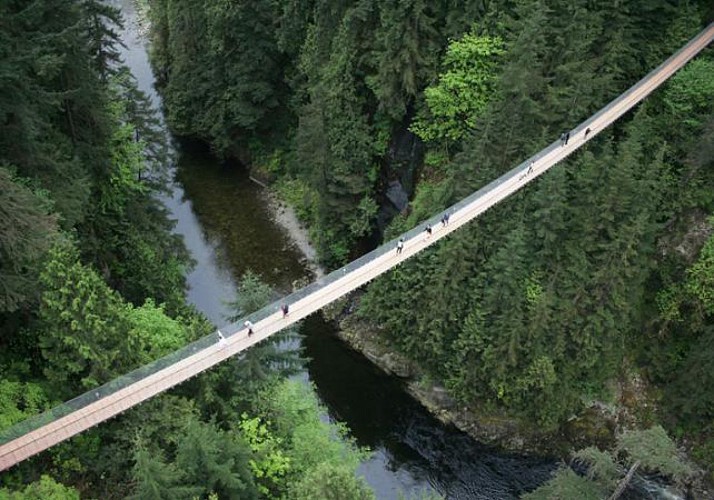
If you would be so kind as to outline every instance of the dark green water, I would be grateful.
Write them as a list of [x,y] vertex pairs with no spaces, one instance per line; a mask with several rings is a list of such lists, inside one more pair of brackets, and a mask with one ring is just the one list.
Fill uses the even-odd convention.
[[[541,459],[498,453],[485,447],[453,428],[442,425],[406,394],[399,382],[380,373],[362,356],[350,350],[335,337],[333,327],[316,314],[305,321],[303,328],[305,356],[311,358],[301,379],[313,383],[327,411],[326,417],[344,422],[351,430],[358,444],[373,449],[372,457],[360,466],[360,472],[373,488],[378,499],[398,499],[400,492],[413,493],[424,490],[436,490],[450,499],[512,499],[544,481],[555,464]],[[196,267],[187,278],[190,286],[189,300],[218,325],[225,323],[226,302],[234,297],[236,280],[247,268],[256,271],[278,291],[286,293],[294,280],[309,275],[299,253],[291,244],[286,234],[272,220],[261,188],[249,181],[246,172],[237,165],[223,165],[213,159],[203,146],[193,144],[178,145],[175,179],[171,194],[163,200],[177,221],[176,232],[183,235],[186,244],[196,262]],[[126,21],[122,39],[126,46],[122,56],[143,89],[158,107],[159,99],[153,88],[154,79],[149,66],[145,47],[137,28],[135,11],[131,0],[113,0],[123,13]]]

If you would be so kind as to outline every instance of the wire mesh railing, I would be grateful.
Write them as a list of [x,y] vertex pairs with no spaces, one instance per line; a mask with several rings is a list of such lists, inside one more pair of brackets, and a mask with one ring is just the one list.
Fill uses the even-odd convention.
[[[343,267],[319,278],[310,284],[225,327],[201,338],[182,348],[53,408],[0,431],[0,445],[10,442],[111,395],[212,346],[219,340],[218,331],[226,338],[230,338],[245,329],[244,322],[248,320],[255,324],[279,312],[283,304],[294,304],[322,290],[388,253],[395,251],[397,240],[401,238],[407,243],[422,237],[427,226],[436,227],[441,223],[443,213],[459,214],[469,207],[492,196],[502,185],[524,180],[523,185],[531,179],[526,179],[534,163],[561,150],[561,145],[556,141],[482,188],[411,229]],[[658,78],[665,79],[705,47],[714,37],[714,22],[690,42],[633,86],[587,120],[571,131],[573,139],[595,124],[605,115],[624,106],[608,124],[635,105],[641,98],[629,103],[629,99],[653,80]],[[687,51],[692,52],[671,71],[665,73],[665,68]],[[473,219],[484,210],[480,210],[469,216],[468,220]],[[538,171],[537,176],[561,159]],[[601,127],[592,131],[591,138],[601,131]],[[570,150],[563,155],[570,154]]]

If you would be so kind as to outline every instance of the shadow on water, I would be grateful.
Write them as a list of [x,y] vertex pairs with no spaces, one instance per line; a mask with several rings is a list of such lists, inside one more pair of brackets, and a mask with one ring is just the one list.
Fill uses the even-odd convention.
[[[374,451],[373,460],[363,465],[362,472],[378,493],[378,498],[397,498],[397,485],[407,490],[415,490],[431,487],[452,499],[513,499],[541,484],[555,467],[555,463],[543,459],[500,453],[481,445],[455,428],[441,424],[407,394],[399,381],[382,373],[361,355],[348,349],[334,334],[334,327],[324,321],[320,315],[313,315],[305,321],[303,328],[307,335],[304,341],[305,353],[310,359],[307,366],[309,378],[314,382],[319,396],[327,407],[331,417],[348,424],[358,444]],[[383,477],[383,471],[389,471],[390,477]]]

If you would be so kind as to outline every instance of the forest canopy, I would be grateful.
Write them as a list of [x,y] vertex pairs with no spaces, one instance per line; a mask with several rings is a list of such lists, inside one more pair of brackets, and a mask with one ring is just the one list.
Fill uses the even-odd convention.
[[[159,196],[167,190],[168,164],[166,130],[119,56],[120,11],[96,0],[20,0],[0,3],[0,431],[161,357],[215,330],[186,300],[186,274],[193,264]],[[353,443],[345,427],[321,420],[324,413],[311,386],[286,379],[305,362],[297,351],[276,348],[293,330],[217,368],[7,470],[0,477],[0,498],[26,499],[131,498],[317,498],[312,492],[324,491],[326,499],[346,491],[370,500],[374,494],[354,471],[367,454]],[[247,275],[240,286],[236,314],[249,314],[274,293],[255,275]],[[245,126],[253,123],[246,110]],[[253,88],[249,100],[262,92]]]
[[[321,2],[257,2],[234,4],[219,21],[201,2],[152,0],[153,61],[161,76],[170,124],[175,131],[209,141],[217,154],[239,157],[254,171],[271,179],[307,222],[324,263],[335,268],[381,238],[391,238],[473,192],[571,129],[629,87],[698,33],[714,16],[709,2],[688,0],[634,0],[598,5],[586,0],[448,1],[397,0]],[[618,403],[617,384],[635,376],[646,379],[657,402],[658,413],[650,417],[678,435],[694,436],[700,459],[713,463],[711,386],[699,383],[710,365],[712,316],[706,304],[711,288],[706,262],[714,207],[711,146],[713,121],[712,53],[710,48],[622,120],[561,165],[466,228],[368,286],[358,312],[380,330],[384,342],[421,366],[462,405],[503,410],[540,430],[553,430],[594,402]],[[410,207],[385,225],[386,190],[396,180],[409,190]],[[239,110],[222,105],[230,94],[232,102],[251,101]]]
[[[614,7],[585,0],[441,0],[230,1],[148,0],[153,59],[171,132],[207,141],[218,158],[237,157],[287,195],[308,225],[323,262],[334,269],[383,238],[392,237],[476,190],[549,143],[610,101],[689,40],[714,16],[706,0],[624,0]],[[573,416],[597,404],[623,404],[622,381],[643,379],[657,406],[643,418],[645,424],[661,423],[674,437],[688,437],[695,457],[711,468],[714,462],[712,269],[714,197],[714,58],[711,47],[628,115],[558,167],[469,226],[366,287],[357,313],[379,330],[382,341],[423,368],[425,377],[442,385],[459,405],[503,412],[541,431],[555,432]],[[185,273],[192,263],[156,194],[164,189],[166,145],[158,121],[117,56],[119,12],[97,0],[22,0],[0,3],[0,383],[0,421],[9,425],[210,332],[213,327],[185,302]],[[274,345],[267,344],[238,363],[227,364],[15,468],[1,480],[16,495],[146,496],[160,490],[155,498],[230,497],[334,498],[336,489],[359,499],[372,494],[353,473],[362,455],[342,428],[323,425],[313,393],[283,379],[301,360],[295,352],[276,365]],[[248,275],[236,305],[241,315],[259,302],[263,290],[257,277]],[[387,186],[398,181],[410,197],[409,209],[385,215]],[[226,380],[250,380],[250,391],[238,393]]]

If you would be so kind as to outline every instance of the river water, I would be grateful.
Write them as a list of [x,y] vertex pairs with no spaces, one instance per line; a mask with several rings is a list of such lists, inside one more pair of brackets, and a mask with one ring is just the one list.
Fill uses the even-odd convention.
[[[358,444],[374,450],[372,456],[361,465],[359,471],[374,490],[378,499],[398,499],[401,492],[410,495],[422,491],[435,491],[450,499],[512,499],[544,482],[555,466],[552,461],[494,452],[452,427],[442,425],[405,393],[399,382],[382,374],[360,355],[352,351],[334,336],[334,327],[317,315],[305,320],[302,328],[304,355],[310,359],[301,378],[313,382],[330,418],[344,422],[350,429]],[[247,268],[257,272],[280,293],[289,292],[293,280],[311,276],[299,253],[283,229],[274,222],[262,189],[250,181],[245,170],[234,164],[221,164],[211,157],[204,145],[184,143],[177,147],[173,186],[164,201],[177,223],[175,231],[182,236],[197,265],[188,276],[189,301],[220,327],[228,313],[225,302],[234,298],[236,280]],[[122,50],[124,59],[141,87],[158,109],[161,103],[153,87],[154,77],[149,66],[145,44],[132,0],[112,0],[124,15],[125,25],[121,37],[126,47]]]

